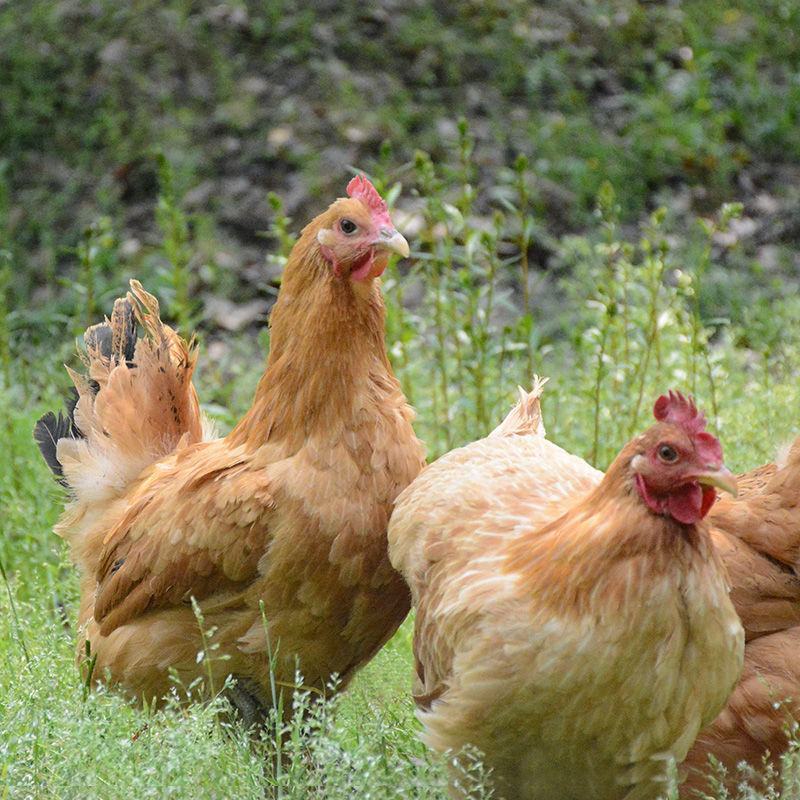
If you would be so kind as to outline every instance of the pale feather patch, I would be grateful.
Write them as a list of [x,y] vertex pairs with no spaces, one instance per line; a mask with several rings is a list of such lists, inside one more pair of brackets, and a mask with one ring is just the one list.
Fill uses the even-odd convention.
[[788,442],[784,443],[778,448],[775,459],[776,466],[779,470],[785,468],[789,462],[790,454],[794,443],[792,440]]
[[335,245],[335,234],[331,229],[325,228],[321,228],[317,233],[316,237],[318,242],[322,245],[328,247]]
[[219,433],[217,423],[206,414],[202,413],[201,419],[202,439],[204,441],[211,441],[219,438]]

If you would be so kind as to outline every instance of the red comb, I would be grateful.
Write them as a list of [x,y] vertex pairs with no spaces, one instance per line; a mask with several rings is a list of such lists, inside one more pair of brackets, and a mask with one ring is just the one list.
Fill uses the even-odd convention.
[[357,175],[348,183],[346,191],[348,196],[352,198],[361,200],[372,212],[378,215],[388,215],[388,208],[385,202],[373,185],[364,175]]
[[683,428],[690,434],[695,435],[705,430],[706,418],[696,407],[693,398],[685,396],[678,391],[670,390],[667,395],[662,395],[656,400],[653,411],[656,420],[670,423]]
[[671,390],[667,395],[663,395],[658,398],[654,406],[654,416],[658,421],[670,423],[683,428],[693,439],[699,455],[705,461],[711,464],[722,463],[723,457],[721,444],[713,435],[705,431],[706,418],[697,408],[692,397],[686,397],[679,392]]

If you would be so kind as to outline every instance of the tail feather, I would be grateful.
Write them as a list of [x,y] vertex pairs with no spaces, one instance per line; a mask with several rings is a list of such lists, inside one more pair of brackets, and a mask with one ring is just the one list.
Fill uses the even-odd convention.
[[133,306],[128,297],[116,299],[111,320],[89,327],[84,335],[84,340],[90,360],[113,360],[118,363],[124,360],[130,364],[134,361],[136,342],[136,322]]
[[59,440],[65,438],[80,438],[84,435],[75,424],[74,417],[75,407],[78,400],[78,394],[76,390],[72,389],[65,401],[65,412],[48,412],[39,419],[34,428],[34,439],[46,463],[63,487],[68,486],[64,477],[62,466],[57,457],[57,445]]
[[[205,434],[203,418],[192,380],[197,354],[194,342],[187,343],[160,320],[158,302],[136,281],[131,281],[131,292],[115,302],[111,318],[89,328],[84,335],[86,376],[68,369],[75,385],[74,398],[67,402],[67,415],[48,413],[35,425],[34,436],[45,460],[60,482],[70,488],[78,501],[91,502],[117,495],[150,464],[162,458],[184,443],[202,440]],[[136,321],[144,329],[144,337],[136,339]]]
[[540,400],[545,386],[549,378],[534,375],[532,388],[530,392],[526,392],[522,387],[518,387],[519,398],[518,402],[496,429],[490,433],[489,437],[533,435],[545,437],[545,430],[541,410]]

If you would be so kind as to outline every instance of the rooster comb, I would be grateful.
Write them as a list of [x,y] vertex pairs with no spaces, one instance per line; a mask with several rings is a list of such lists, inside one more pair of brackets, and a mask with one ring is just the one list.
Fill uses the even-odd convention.
[[656,400],[653,411],[656,420],[673,424],[682,428],[692,435],[704,432],[706,424],[706,417],[698,410],[692,397],[687,397],[678,391],[670,390],[667,395],[662,395]]
[[363,175],[359,174],[352,178],[347,186],[346,192],[349,197],[360,200],[375,213],[384,214],[388,212],[386,203],[370,181]]

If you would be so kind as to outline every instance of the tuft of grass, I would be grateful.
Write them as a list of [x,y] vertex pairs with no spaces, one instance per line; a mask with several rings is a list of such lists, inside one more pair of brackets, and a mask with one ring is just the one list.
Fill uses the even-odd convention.
[[167,300],[168,314],[175,320],[178,332],[187,337],[195,324],[195,304],[191,296],[190,265],[192,253],[189,222],[180,205],[180,199],[175,183],[175,173],[173,167],[163,153],[156,153],[159,185],[159,194],[156,207],[156,219],[162,234],[162,250],[167,263],[164,273],[164,292]]

